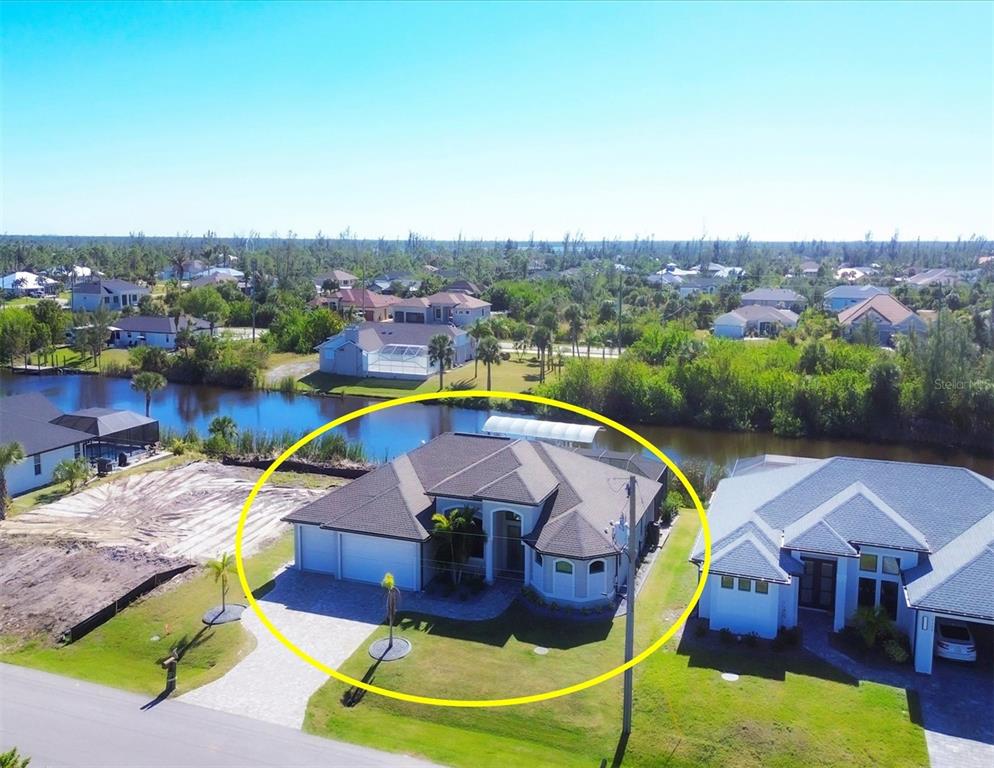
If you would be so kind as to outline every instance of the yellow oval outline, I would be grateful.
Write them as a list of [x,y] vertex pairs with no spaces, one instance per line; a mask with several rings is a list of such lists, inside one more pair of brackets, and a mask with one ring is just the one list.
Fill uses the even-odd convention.
[[[695,490],[678,466],[664,453],[636,432],[600,414],[573,404],[531,394],[481,390],[464,390],[455,394],[451,392],[422,393],[393,399],[355,410],[312,431],[292,445],[273,461],[254,485],[242,508],[235,536],[235,558],[238,578],[250,606],[263,624],[281,644],[302,660],[343,683],[393,699],[435,706],[467,708],[506,707],[551,700],[590,688],[619,675],[643,661],[667,642],[687,619],[701,597],[710,568],[711,556],[711,536],[704,508]],[[560,689],[522,696],[499,699],[450,699],[424,696],[396,691],[367,683],[344,674],[324,664],[296,646],[275,627],[259,606],[247,581],[243,562],[242,543],[244,528],[252,503],[261,488],[278,467],[301,447],[325,432],[362,416],[399,405],[455,397],[482,397],[525,401],[568,410],[611,427],[639,443],[662,461],[681,482],[690,495],[701,522],[705,546],[703,566],[696,589],[688,606],[659,639],[632,659],[602,674]]]

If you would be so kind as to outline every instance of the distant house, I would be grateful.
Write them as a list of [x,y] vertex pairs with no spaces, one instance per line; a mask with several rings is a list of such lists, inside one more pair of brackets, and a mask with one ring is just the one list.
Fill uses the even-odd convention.
[[94,415],[81,410],[75,414],[65,414],[46,398],[37,392],[3,397],[0,401],[0,443],[20,443],[27,458],[6,469],[5,475],[10,495],[15,496],[52,483],[52,472],[60,462],[86,456],[90,458],[107,455],[116,457],[119,452],[128,452],[159,441],[158,421],[127,411],[100,409],[98,419],[102,419],[102,433],[94,424]]
[[923,271],[912,276],[907,279],[907,284],[919,287],[926,287],[937,284],[947,286],[956,284],[962,281],[957,270],[946,268],[937,268]]
[[353,288],[360,281],[358,277],[346,271],[339,269],[333,269],[317,275],[314,279],[315,288],[318,292],[322,291],[325,283],[329,281],[336,283],[339,288]]
[[351,315],[356,312],[360,312],[365,320],[378,322],[390,320],[393,316],[392,307],[401,300],[391,295],[379,294],[366,289],[354,288],[350,289],[341,289],[332,293],[329,297],[318,297],[322,302],[332,309],[346,315]]
[[33,294],[53,294],[59,285],[55,280],[26,271],[18,271],[6,275],[0,278],[0,288],[4,293],[22,296]]
[[873,296],[856,305],[850,307],[839,313],[838,320],[845,336],[850,339],[865,322],[869,321],[875,328],[881,345],[889,345],[894,334],[926,333],[928,329],[926,322],[913,311],[891,295],[886,293]]
[[804,296],[790,289],[774,288],[758,288],[741,295],[741,302],[743,306],[751,305],[790,309],[795,307],[801,310],[806,306],[807,300]]
[[238,284],[242,278],[228,272],[214,271],[215,272],[204,273],[192,279],[189,284],[191,288],[197,288],[211,286],[216,286],[228,282]]
[[468,280],[459,278],[451,282],[446,286],[445,291],[451,293],[463,293],[475,297],[479,297],[481,293],[480,288],[474,283]]
[[768,336],[775,336],[784,328],[795,328],[798,321],[798,315],[789,310],[757,305],[747,305],[716,317],[713,326],[714,336],[739,339],[749,335]]
[[189,280],[190,278],[200,274],[208,268],[208,263],[200,259],[191,259],[183,263],[182,275],[173,265],[169,265],[158,273],[158,278],[163,281],[174,280]]
[[440,334],[450,337],[454,347],[454,365],[461,365],[472,359],[475,349],[473,339],[463,330],[452,325],[433,325],[421,323],[365,322],[347,328],[316,347],[319,354],[319,367],[322,372],[344,376],[423,380],[438,372],[438,365],[429,361],[428,346],[432,337]]
[[77,282],[72,287],[71,308],[73,312],[87,311],[92,312],[102,307],[108,311],[117,312],[128,306],[137,306],[142,296],[150,295],[149,289],[124,280],[109,278],[100,278]]
[[808,277],[814,277],[818,275],[820,265],[816,262],[812,260],[806,260],[801,263],[799,270],[801,275]]
[[394,322],[413,324],[453,324],[460,327],[468,327],[477,321],[490,318],[492,304],[464,293],[454,293],[440,292],[427,297],[414,297],[402,300],[393,305]]
[[[710,570],[696,611],[713,629],[773,638],[781,628],[804,627],[808,610],[827,614],[836,633],[852,622],[860,608],[882,611],[911,640],[915,671],[930,674],[936,642],[935,623],[946,618],[971,623],[988,632],[994,619],[994,482],[966,468],[838,457],[818,460],[789,457],[759,457],[737,463],[730,477],[721,481],[711,499],[708,515],[712,542]],[[703,537],[699,535],[689,558],[701,571],[704,555]]]
[[405,292],[414,292],[420,290],[422,282],[418,277],[408,274],[384,274],[377,277],[370,282],[370,288],[382,294],[395,295],[395,288],[399,287]]
[[678,291],[681,297],[686,298],[699,293],[709,295],[716,294],[725,281],[717,278],[699,277],[690,275],[682,278],[682,282],[676,285]]
[[844,265],[835,271],[835,279],[840,281],[855,282],[862,280],[875,275],[879,273],[879,267],[855,267]]
[[841,285],[826,291],[824,295],[823,308],[827,311],[836,314],[849,307],[862,302],[871,297],[888,293],[886,290],[872,285]]
[[171,350],[176,349],[176,338],[178,331],[187,329],[196,334],[210,334],[210,323],[204,320],[188,316],[181,316],[178,320],[173,317],[147,316],[138,315],[121,317],[110,326],[111,334],[110,345],[119,348],[126,348],[138,346],[148,346]]

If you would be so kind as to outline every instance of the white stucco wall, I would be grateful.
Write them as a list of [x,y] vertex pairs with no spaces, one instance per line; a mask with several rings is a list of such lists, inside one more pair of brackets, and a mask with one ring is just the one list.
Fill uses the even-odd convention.
[[52,480],[52,473],[56,465],[63,460],[71,460],[75,458],[74,446],[70,445],[40,454],[41,460],[41,474],[35,474],[35,463],[34,456],[29,456],[24,460],[6,469],[5,474],[8,486],[8,494],[14,496],[51,484]]
[[721,588],[721,575],[709,575],[707,585],[701,600],[709,600],[707,611],[711,630],[727,629],[737,634],[755,633],[761,637],[771,639],[775,637],[779,627],[780,585],[768,582],[768,594],[760,594],[755,591],[756,582],[752,581],[748,592],[739,589],[739,579],[735,578],[731,589]]
[[743,338],[745,330],[745,325],[729,324],[714,324],[714,335],[718,337],[731,338]]
[[295,566],[301,570],[328,574],[348,580],[379,584],[386,572],[392,572],[399,588],[418,591],[421,587],[421,548],[418,542],[352,533],[331,531],[311,525],[295,524]]

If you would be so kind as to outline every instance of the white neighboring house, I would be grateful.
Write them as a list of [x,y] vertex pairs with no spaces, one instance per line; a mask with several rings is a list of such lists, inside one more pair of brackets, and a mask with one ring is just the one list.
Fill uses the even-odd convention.
[[26,455],[25,459],[7,468],[4,472],[10,496],[15,496],[52,483],[52,471],[62,460],[71,460],[83,455],[85,445],[94,437],[86,432],[50,423],[64,414],[41,394],[31,393],[0,398],[0,443],[20,443]]
[[76,312],[86,311],[91,313],[102,307],[108,311],[117,312],[128,306],[137,306],[142,296],[149,295],[149,289],[123,280],[111,278],[99,278],[74,283],[72,290],[71,311]]
[[196,334],[210,334],[211,328],[207,321],[189,316],[180,316],[178,320],[172,317],[148,316],[135,315],[118,318],[110,327],[111,335],[111,347],[124,348],[139,346],[149,346],[172,350],[176,348],[176,336],[179,331],[187,329]]
[[[936,619],[948,618],[988,625],[994,624],[994,481],[964,468],[839,457],[820,460],[767,456],[738,462],[731,476],[720,483],[709,504],[712,550],[710,572],[697,610],[700,618],[708,620],[711,628],[771,638],[781,629],[804,624],[801,608],[830,614],[836,633],[852,622],[858,607],[879,608],[910,638],[917,672],[931,673]],[[701,569],[705,547],[700,534],[689,559]]]
[[827,312],[838,313],[847,308],[863,302],[867,299],[877,295],[887,294],[887,290],[871,285],[840,285],[826,291],[823,298],[823,307]]
[[742,306],[753,305],[788,309],[797,308],[801,310],[807,305],[807,298],[791,289],[773,288],[758,288],[742,294],[741,299]]
[[891,344],[894,334],[924,334],[928,332],[928,326],[924,319],[889,293],[881,293],[873,296],[838,313],[838,322],[846,338],[852,339],[868,321],[872,325],[881,346]]
[[422,380],[437,373],[438,365],[429,361],[428,348],[431,338],[437,335],[447,336],[452,340],[454,352],[453,366],[462,365],[471,359],[475,351],[475,342],[466,331],[451,325],[399,324],[395,322],[364,322],[348,326],[315,348],[319,353],[319,369],[325,373],[354,377],[369,377]]
[[479,574],[491,585],[498,578],[517,581],[551,602],[576,606],[600,606],[612,600],[625,583],[622,545],[628,538],[626,482],[630,472],[636,472],[636,540],[642,554],[647,533],[665,493],[665,485],[641,474],[633,462],[630,470],[542,442],[448,432],[308,504],[285,518],[295,526],[295,567],[348,580],[378,584],[388,570],[402,589],[420,591],[435,577],[447,578],[446,543],[433,535],[432,515],[457,508],[472,510],[474,540],[462,569]]
[[339,289],[353,289],[360,281],[358,277],[341,269],[333,269],[317,275],[314,279],[315,288],[318,293],[322,292],[324,284],[329,281],[336,283]]
[[0,278],[0,290],[6,293],[16,294],[21,296],[36,293],[42,293],[49,294],[54,292],[58,285],[57,281],[30,272],[18,271],[6,275]]
[[740,339],[751,334],[762,336],[776,336],[782,329],[796,327],[799,315],[789,310],[757,305],[743,306],[715,318],[713,326],[714,336]]

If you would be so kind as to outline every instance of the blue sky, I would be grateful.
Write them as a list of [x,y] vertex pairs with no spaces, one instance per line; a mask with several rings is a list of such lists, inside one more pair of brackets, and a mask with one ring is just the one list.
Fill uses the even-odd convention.
[[759,4],[242,4],[2,3],[2,206],[0,231],[19,234],[238,233],[294,230],[303,238],[350,228],[363,237],[405,237],[409,229],[433,237],[550,238],[578,230],[589,240],[654,236],[658,239],[750,235],[755,239],[860,239],[868,229],[878,238],[994,236],[992,3]]

